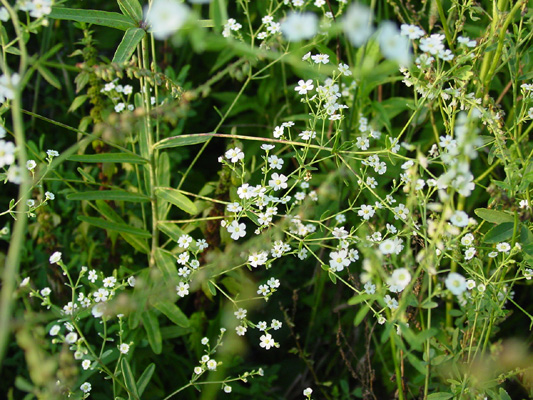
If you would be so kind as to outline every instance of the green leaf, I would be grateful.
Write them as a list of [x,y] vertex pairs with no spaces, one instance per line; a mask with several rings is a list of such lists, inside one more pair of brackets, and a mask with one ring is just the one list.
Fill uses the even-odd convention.
[[131,28],[127,30],[114,55],[112,62],[119,63],[123,63],[128,61],[145,35],[146,33],[144,29],[138,28]]
[[142,194],[133,193],[121,190],[105,190],[101,191],[89,191],[74,193],[67,195],[67,200],[109,200],[118,201],[141,202],[149,202],[150,200],[148,197]]
[[77,216],[78,220],[82,221],[103,229],[115,231],[122,232],[140,237],[146,238],[150,238],[152,236],[149,232],[142,229],[136,228],[133,227],[124,223],[119,223],[115,222],[107,221],[103,219],[99,218],[84,216]]
[[134,399],[138,400],[139,396],[136,384],[127,358],[123,358],[121,364],[122,372],[124,377],[124,381],[127,389],[128,389],[128,393],[129,399]]
[[77,170],[80,174],[81,175],[89,182],[95,183],[95,178],[91,175],[84,171],[82,168],[78,167]]
[[500,224],[506,222],[514,222],[514,216],[510,214],[506,213],[502,211],[492,210],[484,208],[479,208],[474,210],[475,214],[479,217],[486,221],[491,223]]
[[90,163],[127,163],[138,164],[147,163],[148,161],[142,157],[132,153],[103,153],[101,154],[95,154],[73,155],[67,158],[67,160],[72,161]]
[[[171,170],[170,165],[169,156],[167,152],[163,152],[159,154],[157,172],[157,185],[160,186],[166,187],[170,186],[170,178]],[[160,200],[157,204],[158,208],[158,221],[165,220],[168,214],[170,207],[167,201]]]
[[118,13],[95,10],[77,9],[58,7],[52,7],[52,10],[48,17],[53,19],[68,20],[87,23],[114,28],[125,31],[131,28],[136,27],[134,22],[127,16]]
[[502,400],[512,400],[508,393],[502,388],[501,387],[499,391],[499,395],[501,399]]
[[157,248],[155,252],[155,256],[156,264],[159,269],[163,274],[166,279],[177,276],[176,260],[171,254],[161,248]]
[[41,75],[48,83],[54,87],[59,90],[61,90],[61,84],[58,78],[47,68],[39,64],[37,64],[37,69]]
[[159,325],[157,317],[153,312],[149,311],[144,311],[141,317],[141,320],[143,324],[147,334],[148,340],[153,352],[156,354],[161,354],[162,350],[162,339]]
[[138,0],[117,0],[119,7],[123,13],[131,18],[135,22],[140,22],[143,18],[143,11],[141,6]]
[[183,231],[174,223],[159,221],[158,224],[159,229],[172,239],[176,241],[178,241],[179,237],[186,233]]
[[170,319],[173,323],[181,327],[187,328],[191,325],[187,317],[181,310],[178,306],[172,303],[168,302],[163,302],[155,304],[155,308],[157,309]]
[[203,143],[209,140],[213,136],[210,134],[192,134],[190,135],[184,135],[167,138],[157,142],[154,146],[155,149],[159,149],[179,147],[193,145]]
[[512,238],[514,230],[514,222],[505,222],[495,226],[486,233],[483,240],[486,243],[498,243]]
[[77,96],[73,101],[67,112],[73,112],[84,104],[89,97],[88,95],[79,95],[81,96]]
[[355,296],[349,299],[348,302],[349,305],[355,305],[371,299],[373,300],[375,297],[375,295],[373,295],[366,293],[362,293],[360,294]]
[[354,326],[358,326],[363,320],[367,314],[370,309],[370,307],[369,306],[365,304],[358,311],[354,320]]
[[137,388],[139,396],[142,396],[146,388],[152,377],[155,370],[155,365],[156,364],[152,363],[148,365],[148,366],[144,371],[141,376],[137,382]]
[[451,398],[454,396],[450,393],[442,392],[436,392],[438,393],[433,393],[428,396],[427,399],[430,400],[446,400]]
[[157,197],[169,202],[184,211],[192,215],[197,214],[197,208],[194,203],[190,200],[178,190],[169,188],[157,188],[155,193]]
[[[148,254],[150,251],[145,238],[141,238],[135,235],[129,234],[123,232],[119,232],[123,239],[130,244],[133,248],[142,253]],[[96,200],[96,206],[101,215],[110,221],[118,223],[125,224],[123,219],[104,201],[100,200]]]
[[212,282],[211,281],[207,281],[207,286],[210,293],[214,296],[216,296],[216,289]]

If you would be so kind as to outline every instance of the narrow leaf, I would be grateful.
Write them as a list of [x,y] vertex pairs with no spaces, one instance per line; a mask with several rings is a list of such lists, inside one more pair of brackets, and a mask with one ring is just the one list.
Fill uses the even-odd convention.
[[136,22],[140,22],[143,17],[143,13],[141,5],[138,0],[116,0],[122,12]]
[[447,400],[453,397],[454,396],[450,393],[442,392],[436,392],[438,393],[433,393],[428,396],[427,399],[430,400]]
[[176,262],[174,258],[171,254],[160,248],[157,248],[155,252],[155,258],[157,267],[160,269],[166,279],[177,276]]
[[169,202],[176,206],[182,210],[192,215],[197,214],[197,208],[191,200],[190,200],[178,190],[169,188],[158,188],[156,191],[156,195],[157,197]]
[[184,135],[167,138],[160,141],[155,144],[153,148],[157,149],[172,148],[177,147],[193,145],[203,143],[210,139],[212,136],[209,134],[193,134],[189,135]]
[[156,364],[152,363],[148,365],[148,366],[144,371],[141,376],[137,382],[137,387],[139,397],[140,396],[142,396],[146,388],[152,377],[155,370],[155,365]]
[[104,220],[100,218],[91,217],[85,216],[78,216],[78,219],[83,222],[86,222],[99,228],[111,230],[119,232],[123,232],[129,234],[134,235],[145,238],[149,238],[152,236],[149,232],[142,229],[132,227],[129,225],[122,223],[113,222]]
[[115,53],[112,62],[119,63],[123,63],[128,61],[136,49],[138,45],[145,35],[146,33],[143,29],[139,28],[129,28],[126,32]]
[[149,343],[152,349],[155,354],[161,354],[162,350],[162,339],[159,325],[158,321],[157,316],[150,311],[146,311],[142,314],[141,319],[146,331]]
[[139,396],[136,384],[132,373],[131,368],[127,359],[123,357],[121,364],[122,372],[124,377],[124,381],[129,393],[129,398],[132,399],[138,400]]
[[142,194],[133,193],[125,191],[119,190],[104,190],[102,191],[89,191],[74,193],[67,195],[67,200],[109,200],[118,201],[141,202],[148,202],[150,199],[146,196]]
[[54,87],[59,90],[61,90],[61,84],[58,78],[47,68],[41,65],[37,65],[37,69],[41,75],[48,83]]
[[73,161],[91,163],[127,163],[138,164],[147,163],[147,160],[142,157],[135,154],[129,153],[104,153],[100,154],[95,154],[73,155],[67,158],[69,161]]
[[181,310],[178,306],[172,303],[167,302],[156,303],[155,308],[157,309],[170,319],[173,323],[181,327],[187,328],[191,325],[187,317]]
[[77,96],[73,101],[67,112],[73,112],[84,104],[88,98],[88,95],[79,95],[81,96]]
[[363,320],[367,314],[370,309],[368,305],[364,304],[357,313],[355,318],[354,321],[354,326],[358,326]]
[[76,9],[60,7],[52,7],[52,12],[47,16],[50,18],[62,20],[69,20],[88,23],[103,26],[114,28],[126,31],[127,29],[136,27],[134,22],[127,16],[118,13],[96,10]]

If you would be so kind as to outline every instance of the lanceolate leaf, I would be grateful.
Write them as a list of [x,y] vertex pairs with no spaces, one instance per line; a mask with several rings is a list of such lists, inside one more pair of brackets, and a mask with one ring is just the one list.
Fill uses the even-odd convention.
[[127,16],[118,13],[95,10],[74,9],[59,7],[52,7],[52,12],[47,16],[54,19],[67,20],[82,22],[114,28],[125,31],[131,28],[135,28],[137,26],[132,19]]
[[186,212],[193,215],[197,213],[197,208],[191,200],[190,200],[178,190],[169,188],[158,188],[156,191],[156,196],[175,205],[176,206]]
[[118,201],[141,202],[148,202],[149,198],[142,194],[133,193],[125,191],[119,190],[106,190],[102,191],[88,191],[75,193],[67,195],[67,200],[109,200]]
[[185,328],[190,326],[189,321],[186,316],[177,305],[169,302],[156,303],[155,307],[171,320],[175,324]]
[[147,231],[138,228],[132,227],[124,223],[120,223],[108,221],[99,218],[84,216],[78,216],[79,221],[85,222],[103,229],[107,229],[139,236],[140,237],[150,238],[151,234]]
[[152,349],[155,354],[160,354],[162,351],[162,339],[159,325],[158,321],[157,316],[150,311],[145,311],[142,315],[141,319],[147,333],[148,340],[150,345]]
[[125,163],[140,164],[145,163],[148,161],[142,157],[135,154],[127,153],[103,153],[99,154],[75,155],[70,156],[67,160],[73,161],[89,163],[104,163],[108,162],[119,163]]
[[129,393],[129,398],[132,399],[138,400],[139,396],[136,384],[127,358],[123,358],[121,363],[123,376],[124,376],[124,381]]
[[129,16],[133,21],[138,22],[142,20],[143,14],[142,8],[138,0],[116,0],[121,10],[124,14]]
[[145,30],[138,28],[129,28],[126,32],[116,51],[114,56],[112,62],[121,63],[127,62],[135,51],[137,46],[146,34]]
[[157,149],[172,148],[177,147],[193,145],[205,142],[211,138],[212,136],[208,134],[193,134],[189,135],[184,135],[167,138],[160,141],[155,144],[153,148]]
[[137,382],[137,387],[139,397],[140,395],[141,397],[143,393],[151,379],[155,370],[155,365],[156,364],[152,363],[148,365],[148,366],[144,371],[141,376]]

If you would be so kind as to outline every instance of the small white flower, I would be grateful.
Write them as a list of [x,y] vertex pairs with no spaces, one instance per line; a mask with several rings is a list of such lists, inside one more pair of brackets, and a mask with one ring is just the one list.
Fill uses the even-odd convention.
[[234,240],[238,240],[240,238],[245,236],[246,234],[246,225],[243,223],[239,223],[238,220],[234,220],[231,224],[227,226],[227,231],[231,234],[231,238]]
[[104,287],[108,288],[112,288],[114,287],[116,282],[116,278],[112,276],[111,276],[103,279],[103,283]]
[[399,305],[397,300],[393,298],[389,295],[387,295],[384,297],[384,301],[386,305],[386,306],[392,310],[397,309]]
[[329,55],[323,54],[317,54],[312,56],[311,55],[312,60],[317,64],[321,64],[320,63],[324,64],[328,64],[329,62]]
[[277,345],[276,343],[270,334],[267,333],[267,334],[261,336],[260,339],[260,347],[264,348],[267,350]]
[[151,31],[155,38],[161,40],[165,39],[172,35],[184,25],[189,16],[190,12],[188,7],[176,0],[154,0],[151,7],[145,7],[144,11],[146,23],[151,27]]
[[89,369],[91,365],[91,361],[86,359],[82,361],[82,368],[85,370]]
[[295,90],[301,95],[306,95],[308,91],[310,91],[314,89],[313,80],[310,79],[306,81],[302,80],[298,80],[298,86],[295,87]]
[[498,243],[496,246],[497,251],[504,253],[509,253],[510,249],[511,251],[511,246],[506,242],[500,242],[502,243]]
[[92,387],[90,383],[86,382],[80,386],[80,389],[85,393],[89,393],[91,391]]
[[183,298],[184,297],[189,294],[189,284],[183,282],[179,282],[178,286],[176,286],[176,290],[178,295]]
[[134,276],[130,276],[127,280],[127,282],[130,287],[134,287],[136,283],[136,278]]
[[473,247],[471,247],[467,249],[464,254],[465,260],[469,260],[473,258],[476,253],[476,249]]
[[315,14],[310,12],[300,13],[291,11],[288,14],[286,19],[281,24],[281,31],[286,39],[291,42],[296,42],[313,38],[317,32],[318,19]]
[[213,359],[209,359],[211,360],[208,360],[206,365],[209,370],[216,370],[217,366],[217,362]]
[[119,347],[119,349],[120,353],[124,354],[128,354],[130,347],[128,344],[124,343],[122,343]]
[[236,147],[227,151],[226,150],[225,157],[233,163],[235,163],[239,161],[240,160],[244,159],[244,154],[240,148]]
[[51,289],[48,287],[43,288],[40,292],[40,293],[42,297],[46,297],[50,295],[51,293]]
[[307,388],[303,391],[303,395],[306,396],[311,396],[311,395],[313,391],[311,388]]
[[62,254],[63,253],[55,251],[50,257],[49,260],[50,264],[55,264],[62,260],[61,259]]
[[33,160],[28,160],[26,164],[26,168],[30,171],[34,171],[33,170],[36,166],[37,165],[35,161]]
[[78,339],[78,334],[75,332],[70,332],[65,336],[65,340],[68,344],[72,344],[75,343]]
[[275,330],[279,330],[282,326],[282,323],[279,321],[275,319],[273,319],[271,323],[271,328]]
[[58,325],[53,325],[50,330],[49,333],[50,336],[56,336],[59,332],[61,327]]
[[455,272],[451,272],[446,279],[445,282],[446,287],[455,295],[458,296],[460,295],[467,289],[466,280],[463,276]]
[[352,3],[346,12],[342,21],[343,29],[353,46],[360,47],[369,39],[373,32],[372,21],[373,17],[372,12],[367,6],[357,3]]
[[238,336],[244,336],[247,331],[247,327],[242,325],[240,325],[235,328]]
[[93,269],[94,270],[90,270],[88,276],[88,280],[92,283],[96,283],[94,282],[98,279],[96,271]]

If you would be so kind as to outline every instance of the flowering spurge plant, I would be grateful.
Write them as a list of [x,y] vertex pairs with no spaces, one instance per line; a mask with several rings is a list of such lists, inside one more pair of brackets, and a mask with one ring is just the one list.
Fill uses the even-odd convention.
[[[212,398],[228,395],[241,398],[387,398],[531,398],[531,355],[512,329],[529,332],[531,320],[527,291],[532,275],[530,124],[532,115],[529,49],[531,20],[524,1],[470,4],[401,5],[348,1],[238,1],[233,4],[218,1],[132,0],[110,4],[97,1],[89,7],[41,1],[1,2],[2,46],[0,167],[6,190],[0,198],[15,221],[0,232],[9,245],[1,288],[0,359],[22,366],[2,380],[1,392],[24,391],[34,396],[164,398]],[[12,332],[19,346],[5,347]],[[31,217],[30,236],[25,234],[26,219]]]

